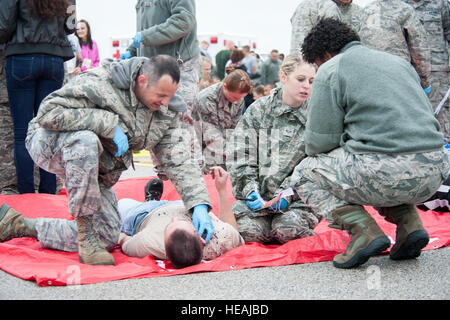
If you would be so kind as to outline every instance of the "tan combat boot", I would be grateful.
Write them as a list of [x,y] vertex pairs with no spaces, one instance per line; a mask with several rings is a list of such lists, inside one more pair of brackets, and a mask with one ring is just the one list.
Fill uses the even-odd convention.
[[393,223],[397,225],[396,236],[396,242],[390,251],[390,258],[394,260],[402,260],[415,258],[421,255],[421,250],[429,243],[429,236],[427,232],[424,228],[415,205],[409,205],[406,204],[394,207],[377,208],[381,216],[384,216],[386,221]]
[[37,232],[34,226],[34,220],[26,218],[21,214],[7,205],[8,204],[3,204],[0,208],[0,242],[4,242],[10,240],[14,238],[23,237],[28,237],[37,238]]
[[93,224],[93,215],[76,218],[77,228],[78,226],[78,245],[79,261],[82,263],[92,265],[115,265],[114,257],[104,248],[100,245],[97,233],[94,229]]
[[332,228],[344,229],[351,235],[351,239],[344,253],[335,256],[333,262],[334,266],[338,268],[354,268],[359,266],[366,262],[371,257],[387,249],[390,245],[390,241],[373,219],[363,207],[354,205],[356,206],[346,206],[335,210],[332,214],[335,223],[328,226]]

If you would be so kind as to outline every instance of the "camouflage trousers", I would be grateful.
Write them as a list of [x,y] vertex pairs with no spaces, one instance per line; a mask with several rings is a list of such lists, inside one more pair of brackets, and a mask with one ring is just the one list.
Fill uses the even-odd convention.
[[449,166],[447,155],[444,150],[415,154],[390,155],[384,154],[354,154],[346,152],[340,147],[328,153],[306,158],[295,168],[291,180],[291,185],[295,190],[302,201],[318,214],[325,217],[327,221],[332,222],[331,213],[338,208],[352,204],[373,206],[382,208],[395,206],[403,204],[414,204],[428,199],[441,185],[449,173]]
[[[199,118],[197,109],[199,89],[199,71],[201,63],[201,57],[199,55],[184,62],[180,67],[180,78],[179,87],[177,91],[183,98],[187,106],[187,111],[183,113],[180,113],[180,118],[182,119],[180,128],[182,133],[180,135],[190,147],[192,157],[202,166],[203,161],[202,158],[201,146],[198,137],[201,137],[201,130],[194,125],[194,120]],[[151,152],[152,157],[155,168],[155,172],[159,175],[165,176],[165,174],[161,169],[159,159]]]
[[14,138],[13,123],[10,111],[6,82],[4,66],[5,66],[6,58],[3,49],[0,49],[0,194],[13,194],[17,193],[17,182],[14,158]]
[[285,243],[292,240],[315,235],[313,230],[321,220],[322,217],[309,210],[299,201],[293,201],[285,211],[281,212],[275,212],[271,210],[265,209],[256,212],[251,210],[244,201],[237,200],[233,204],[233,212],[236,218],[239,231],[245,242],[271,243],[272,242]]
[[[37,238],[43,248],[59,250],[70,252],[78,252],[78,243],[77,238],[78,232],[75,220],[44,218],[37,218],[35,226],[37,231]],[[117,207],[117,199],[114,191],[110,188],[101,189],[100,210],[96,211],[94,215],[94,227],[101,243],[106,250],[112,251],[118,242],[120,231],[120,216]]]
[[[69,213],[75,218],[87,215],[94,215],[94,226],[105,248],[112,250],[117,243],[120,232],[120,217],[117,206],[117,198],[112,188],[100,187],[99,180],[99,159],[104,149],[97,135],[89,130],[70,132],[55,132],[40,128],[30,131],[26,139],[26,146],[34,162],[45,170],[55,174],[64,181],[69,200]],[[67,251],[78,251],[76,222],[63,219],[53,219],[41,218],[37,220],[36,226],[38,233],[38,238],[44,248],[49,248]]]
[[[439,104],[446,94],[449,88],[449,72],[443,72],[431,71],[431,82],[432,88],[430,93],[429,98],[434,110],[438,107]],[[441,127],[441,131],[444,135],[445,138],[450,138],[449,134],[450,130],[449,119],[449,100],[447,100],[443,106],[437,118]]]

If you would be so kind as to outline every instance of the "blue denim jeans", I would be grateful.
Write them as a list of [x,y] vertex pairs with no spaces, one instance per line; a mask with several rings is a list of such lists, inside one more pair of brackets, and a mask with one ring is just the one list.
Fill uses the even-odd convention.
[[[16,55],[8,57],[6,63],[6,77],[10,108],[14,126],[14,159],[16,168],[17,180],[17,184],[19,193],[34,193],[34,164],[25,146],[25,139],[27,134],[28,124],[37,113],[40,104],[45,97],[62,86],[64,78],[64,71],[63,60],[61,57],[38,54],[30,54],[28,55]],[[40,168],[40,176],[39,193],[56,193],[56,176]]]
[[[131,199],[126,198],[118,201],[118,209],[120,216],[121,232],[123,232],[130,236],[135,235],[140,224],[149,213],[153,210],[161,206],[169,203],[168,200],[154,201],[141,202]],[[182,201],[169,201],[175,203],[179,202],[181,203]]]

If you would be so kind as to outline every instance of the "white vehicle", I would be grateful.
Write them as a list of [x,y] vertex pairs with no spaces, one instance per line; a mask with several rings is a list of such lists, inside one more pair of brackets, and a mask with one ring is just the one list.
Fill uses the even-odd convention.
[[126,52],[127,48],[131,45],[133,40],[132,41],[133,36],[111,36],[109,40],[110,40],[110,50],[107,54],[107,58],[112,58],[118,60],[120,59],[120,54],[122,54]]
[[[232,40],[237,47],[240,48],[245,45],[249,45],[250,49],[256,51],[257,49],[257,41],[256,36],[250,35],[231,34],[219,33],[210,33],[206,34],[198,34],[198,38],[199,42],[206,40],[209,44],[208,52],[214,60],[215,55],[221,50],[224,49],[226,39],[227,40]],[[120,54],[125,53],[127,49],[132,43],[132,35],[128,36],[109,36],[110,44],[110,49],[106,56],[109,58],[120,59]]]
[[233,34],[219,33],[209,33],[205,34],[198,34],[198,38],[199,42],[206,40],[209,44],[208,52],[214,60],[215,55],[221,50],[224,49],[226,39],[227,40],[232,40],[237,47],[240,48],[245,45],[249,45],[250,49],[256,51],[257,49],[257,40],[256,36],[252,35]]

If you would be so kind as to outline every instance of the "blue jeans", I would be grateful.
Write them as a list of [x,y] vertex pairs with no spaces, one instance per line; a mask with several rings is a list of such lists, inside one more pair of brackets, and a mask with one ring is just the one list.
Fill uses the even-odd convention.
[[[19,193],[34,193],[34,164],[25,146],[25,140],[28,128],[28,124],[37,114],[40,104],[45,97],[62,86],[64,78],[64,72],[63,59],[60,57],[38,54],[31,54],[27,55],[16,55],[8,57],[6,63],[6,77],[10,108],[14,126],[14,159],[16,168],[17,184]],[[56,176],[40,168],[40,176],[39,193],[56,193]]]
[[[130,236],[135,235],[139,226],[146,216],[153,210],[159,207],[169,203],[169,200],[153,201],[141,202],[131,199],[126,198],[118,201],[118,209],[120,216],[121,232],[123,232]],[[171,203],[183,202],[181,201],[170,201]]]

